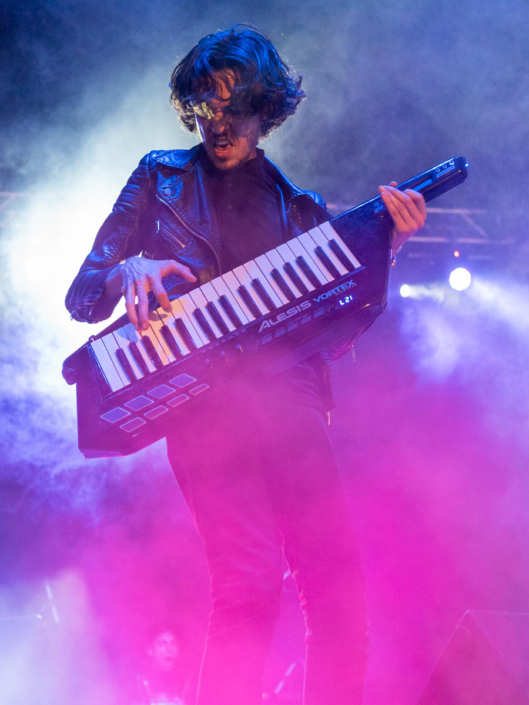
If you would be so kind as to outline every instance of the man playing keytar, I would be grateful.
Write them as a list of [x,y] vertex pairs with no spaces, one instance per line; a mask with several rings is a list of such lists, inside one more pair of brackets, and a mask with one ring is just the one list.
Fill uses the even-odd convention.
[[[264,664],[277,618],[286,559],[298,588],[307,628],[304,705],[360,705],[367,657],[367,625],[363,602],[364,588],[358,549],[336,462],[329,442],[326,419],[331,400],[325,351],[276,375],[261,373],[245,378],[193,408],[166,432],[169,460],[205,545],[212,586],[212,607],[198,693],[197,705],[256,705],[261,702]],[[176,67],[171,78],[172,100],[184,128],[199,135],[201,143],[189,150],[154,151],[144,157],[126,184],[68,292],[66,304],[75,320],[95,322],[108,318],[123,295],[130,321],[140,331],[148,330],[148,311],[159,306],[170,313],[170,301],[330,219],[321,196],[298,188],[260,150],[257,144],[295,112],[304,95],[300,79],[282,60],[268,38],[253,27],[240,25],[202,38]],[[423,197],[414,191],[400,192],[394,182],[379,189],[393,223],[392,254],[425,223],[426,211]]]

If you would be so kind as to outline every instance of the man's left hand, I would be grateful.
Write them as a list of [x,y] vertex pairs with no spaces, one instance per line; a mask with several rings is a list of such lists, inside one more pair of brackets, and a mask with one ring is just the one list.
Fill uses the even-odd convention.
[[411,189],[401,191],[396,188],[398,182],[392,181],[389,186],[380,186],[379,190],[384,203],[394,223],[392,242],[392,253],[394,256],[404,242],[414,235],[417,231],[423,227],[427,216],[427,213],[424,198],[420,193]]

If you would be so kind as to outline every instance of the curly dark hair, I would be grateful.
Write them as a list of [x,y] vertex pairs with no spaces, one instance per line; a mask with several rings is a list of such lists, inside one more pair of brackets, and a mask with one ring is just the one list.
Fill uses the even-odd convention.
[[215,97],[216,87],[213,73],[230,69],[236,77],[230,100],[229,112],[246,116],[261,115],[261,137],[265,137],[282,124],[288,116],[293,115],[305,94],[301,87],[302,77],[293,72],[281,58],[269,38],[257,28],[247,24],[237,24],[229,29],[204,36],[177,65],[172,74],[170,83],[172,103],[184,128],[191,132],[197,132],[195,116],[207,102]]

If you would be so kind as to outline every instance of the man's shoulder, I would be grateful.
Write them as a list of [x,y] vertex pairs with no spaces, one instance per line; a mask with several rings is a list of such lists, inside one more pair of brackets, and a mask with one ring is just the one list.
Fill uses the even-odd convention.
[[[200,145],[197,145],[190,149],[154,150],[144,157],[150,166],[160,165],[185,171],[191,169],[198,159]],[[321,195],[313,191],[302,189],[294,184],[275,163],[265,156],[264,167],[267,172],[281,188],[287,198],[291,199],[301,196],[305,196],[322,208],[326,207],[325,201]]]
[[161,165],[183,170],[188,170],[196,160],[197,156],[198,145],[190,149],[156,150],[151,151],[145,158],[153,165]]
[[313,191],[307,190],[303,191],[303,193],[310,198],[319,206],[325,209],[327,208],[327,205],[325,199],[318,193]]
[[265,159],[265,169],[275,180],[286,194],[291,198],[295,198],[299,196],[304,196],[309,198],[322,208],[326,208],[326,203],[322,196],[316,192],[302,189],[293,183],[277,165],[267,157]]

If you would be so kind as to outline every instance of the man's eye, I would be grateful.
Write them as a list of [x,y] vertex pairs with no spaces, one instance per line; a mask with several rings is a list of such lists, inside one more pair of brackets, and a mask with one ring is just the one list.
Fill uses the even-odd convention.
[[202,100],[201,102],[193,103],[192,106],[194,112],[201,117],[209,120],[216,116],[223,115],[229,115],[230,117],[243,119],[248,116],[246,112],[237,107],[227,105],[223,107],[218,107],[212,108],[210,104]]

